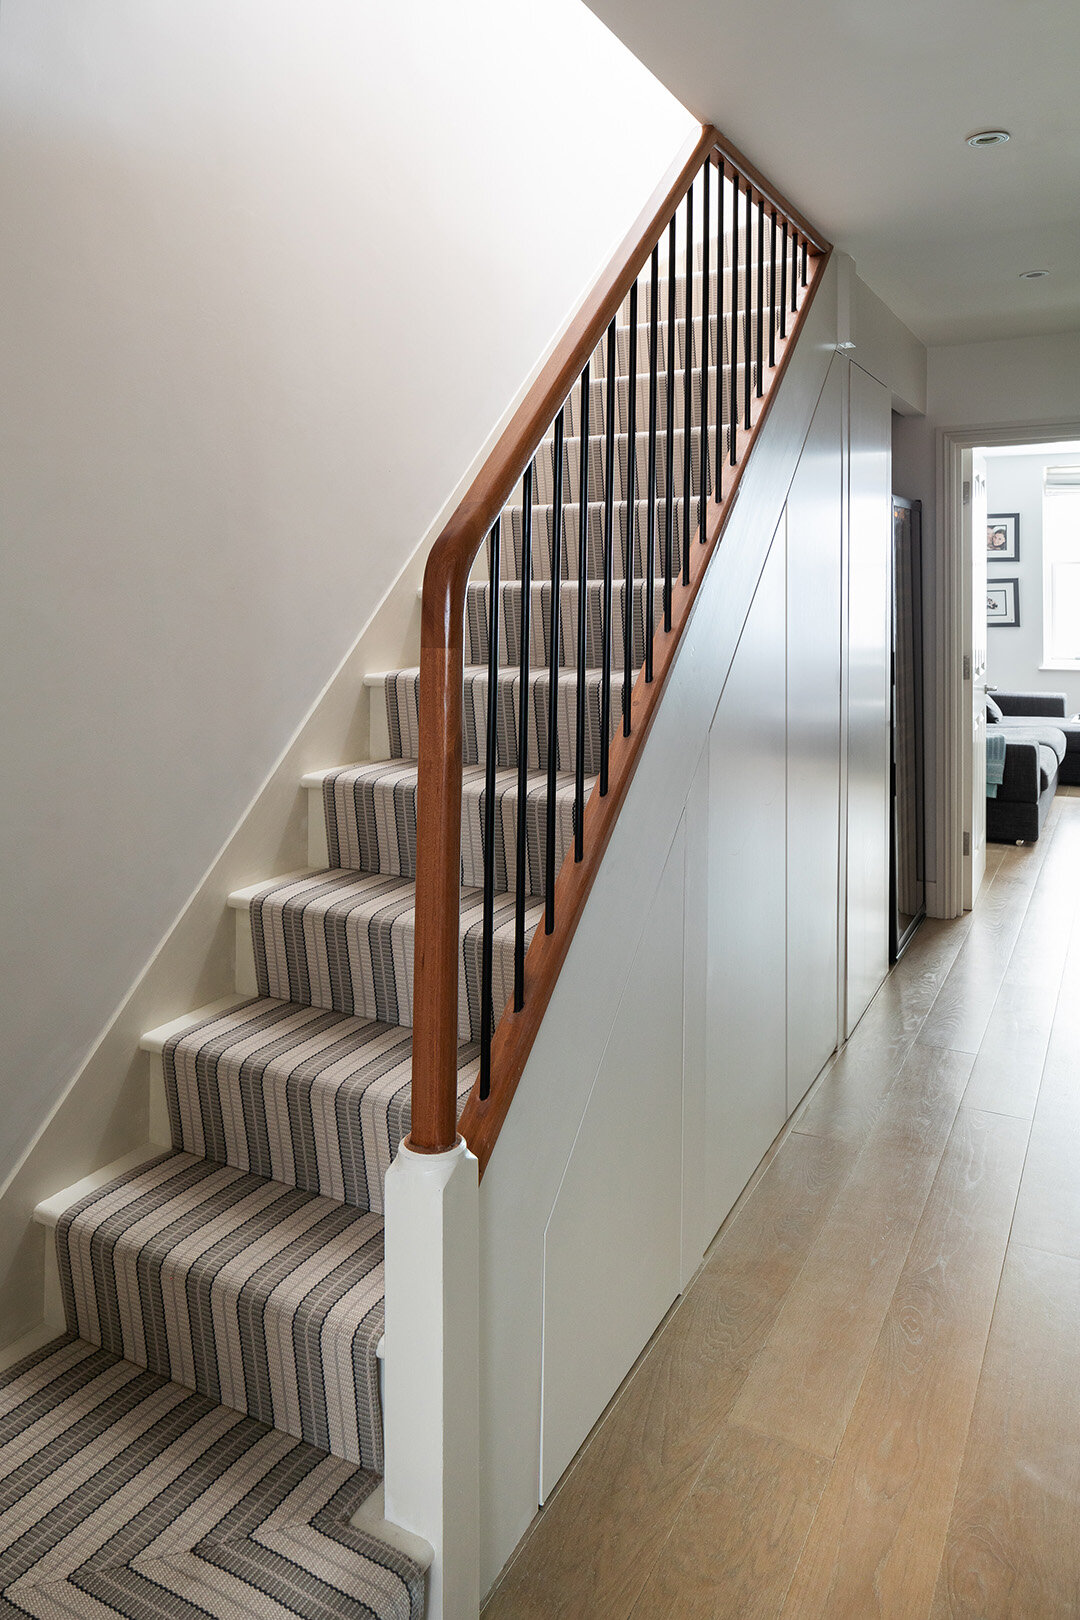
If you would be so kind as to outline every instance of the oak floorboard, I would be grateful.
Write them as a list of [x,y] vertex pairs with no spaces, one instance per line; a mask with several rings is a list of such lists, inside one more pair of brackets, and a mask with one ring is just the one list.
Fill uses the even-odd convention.
[[1034,887],[1051,849],[1058,819],[1053,807],[1042,836],[1036,844],[1020,850],[1007,850],[991,881],[983,886],[965,940],[917,1039],[920,1044],[978,1053],[1005,973],[1017,941]]
[[1028,1131],[1023,1120],[960,1109],[782,1611],[785,1620],[821,1620],[825,1616],[925,1620],[933,1595],[1004,1256]]
[[1052,805],[1040,840],[1021,848],[1002,846],[1002,858],[993,877],[983,883],[966,937],[918,1038],[925,1047],[951,1047],[958,1051],[978,1051],[1018,939],[1038,880],[1048,859],[1061,816],[1061,803]]
[[691,1489],[743,1380],[849,1171],[855,1156],[842,1145],[807,1137],[788,1140],[721,1237],[707,1262],[537,1519],[484,1609],[484,1620],[625,1620]]
[[865,1143],[889,1090],[904,1065],[919,1030],[962,943],[970,922],[970,915],[950,923],[928,918],[917,932],[907,951],[882,985],[855,1030],[796,1113],[793,1129],[808,1134],[827,1136],[860,1147]]
[[[1016,1210],[1012,1239],[1018,1244],[1080,1260],[1080,1104],[1075,1103],[1073,1129],[1063,1131],[1060,1117],[1035,1121]],[[1080,1068],[1079,1064],[1074,1070],[1074,1086],[1080,1085]]]
[[636,1620],[728,1620],[772,1620],[778,1613],[831,1467],[826,1461],[771,1438],[724,1424],[701,1473],[630,1615]]
[[1013,1242],[1007,1255],[931,1613],[933,1620],[1075,1620],[1080,1613],[1080,1357],[1080,1261],[1028,1249]]
[[801,1273],[789,1291],[768,1341],[754,1362],[731,1412],[731,1421],[828,1458],[837,1450],[947,1143],[973,1061],[968,1054],[916,1047],[887,1097],[868,1140],[829,1215]]
[[1080,928],[1062,981],[1056,1014],[1047,1049],[1035,1118],[1037,1124],[1053,1125],[1064,1135],[1080,1138],[1080,969]]
[[993,1008],[964,1099],[965,1107],[1006,1114],[1030,1121],[1034,1115],[1058,997],[1062,963],[1058,964],[1056,973],[1051,972],[1049,982],[1038,989],[1028,984],[1014,984],[1006,977]]

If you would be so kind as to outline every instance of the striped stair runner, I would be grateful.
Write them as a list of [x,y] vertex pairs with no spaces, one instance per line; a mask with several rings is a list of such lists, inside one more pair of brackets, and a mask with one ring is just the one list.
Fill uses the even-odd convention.
[[[415,1620],[423,1613],[423,1571],[349,1522],[384,1464],[377,1360],[383,1322],[383,1181],[409,1123],[417,809],[418,670],[388,673],[384,693],[391,759],[327,771],[321,786],[329,867],[269,880],[246,894],[258,994],[192,1021],[161,1050],[172,1150],[80,1198],[60,1217],[55,1235],[68,1335],[0,1378],[0,1613],[100,1616],[103,1606],[130,1617],[284,1615]],[[493,980],[496,1017],[512,989],[520,703],[527,703],[527,934],[543,913],[549,749],[547,664],[552,622],[554,435],[549,433],[535,460],[529,692],[520,693],[522,499],[520,489],[504,512],[498,689]],[[475,1080],[480,999],[489,586],[473,582],[467,598],[460,918],[459,1107]],[[617,375],[611,731],[620,723],[625,612],[632,616],[632,678],[645,657],[648,537],[654,536],[653,621],[660,621],[667,521],[667,376],[659,376],[657,503],[637,500],[633,588],[623,580],[630,384]],[[580,450],[577,390],[566,411],[556,754],[556,870],[574,843]],[[586,544],[586,795],[600,766],[606,380],[603,348],[592,365]],[[679,570],[687,526],[696,533],[699,490],[683,510],[684,375],[675,374],[671,566]],[[688,332],[680,278],[676,327],[660,322],[662,366],[671,334],[678,366],[701,353],[701,317]],[[648,488],[648,383],[638,376],[635,488]],[[690,438],[697,477],[700,371],[692,371]],[[620,373],[625,373],[629,334],[625,312],[616,333]],[[648,324],[638,326],[638,365],[647,369]]]

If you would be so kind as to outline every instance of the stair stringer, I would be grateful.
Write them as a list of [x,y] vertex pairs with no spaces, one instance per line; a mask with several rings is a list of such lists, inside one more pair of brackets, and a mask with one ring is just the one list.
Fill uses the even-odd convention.
[[[642,940],[641,925],[685,815],[700,824],[695,775],[836,347],[836,267],[829,264],[749,460],[725,534],[703,582],[639,764],[480,1190],[481,1592],[488,1590],[536,1512],[540,1489],[545,1234],[611,1037],[614,1021]],[[683,1097],[684,1165],[701,1162],[688,1141],[705,1075],[696,1073],[704,1045],[695,1031],[684,1031]],[[683,1286],[711,1237],[689,1213],[702,1205],[683,1175]],[[688,906],[688,928],[692,930],[700,908]],[[642,1345],[630,1348],[626,1371]]]

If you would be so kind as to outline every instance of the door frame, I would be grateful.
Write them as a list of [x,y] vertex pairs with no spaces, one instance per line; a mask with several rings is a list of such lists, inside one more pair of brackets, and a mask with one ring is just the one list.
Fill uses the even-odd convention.
[[982,446],[1021,445],[1080,438],[1080,421],[1058,421],[940,429],[937,453],[939,534],[933,578],[935,587],[933,655],[934,688],[938,696],[937,715],[926,715],[927,730],[933,730],[936,780],[935,849],[937,877],[933,915],[946,918],[960,916],[964,909],[963,835],[965,820],[964,783],[971,766],[971,679],[963,676],[962,651],[967,641],[969,602],[966,592],[963,547],[963,453]]

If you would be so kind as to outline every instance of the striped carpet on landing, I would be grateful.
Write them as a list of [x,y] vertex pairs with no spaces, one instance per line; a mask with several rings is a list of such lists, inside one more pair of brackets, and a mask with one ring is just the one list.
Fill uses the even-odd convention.
[[424,1575],[410,1560],[349,1523],[377,1482],[375,1476],[79,1340],[59,1339],[0,1376],[0,1614],[40,1620],[100,1620],[114,1614],[133,1620],[278,1620],[422,1620]]

